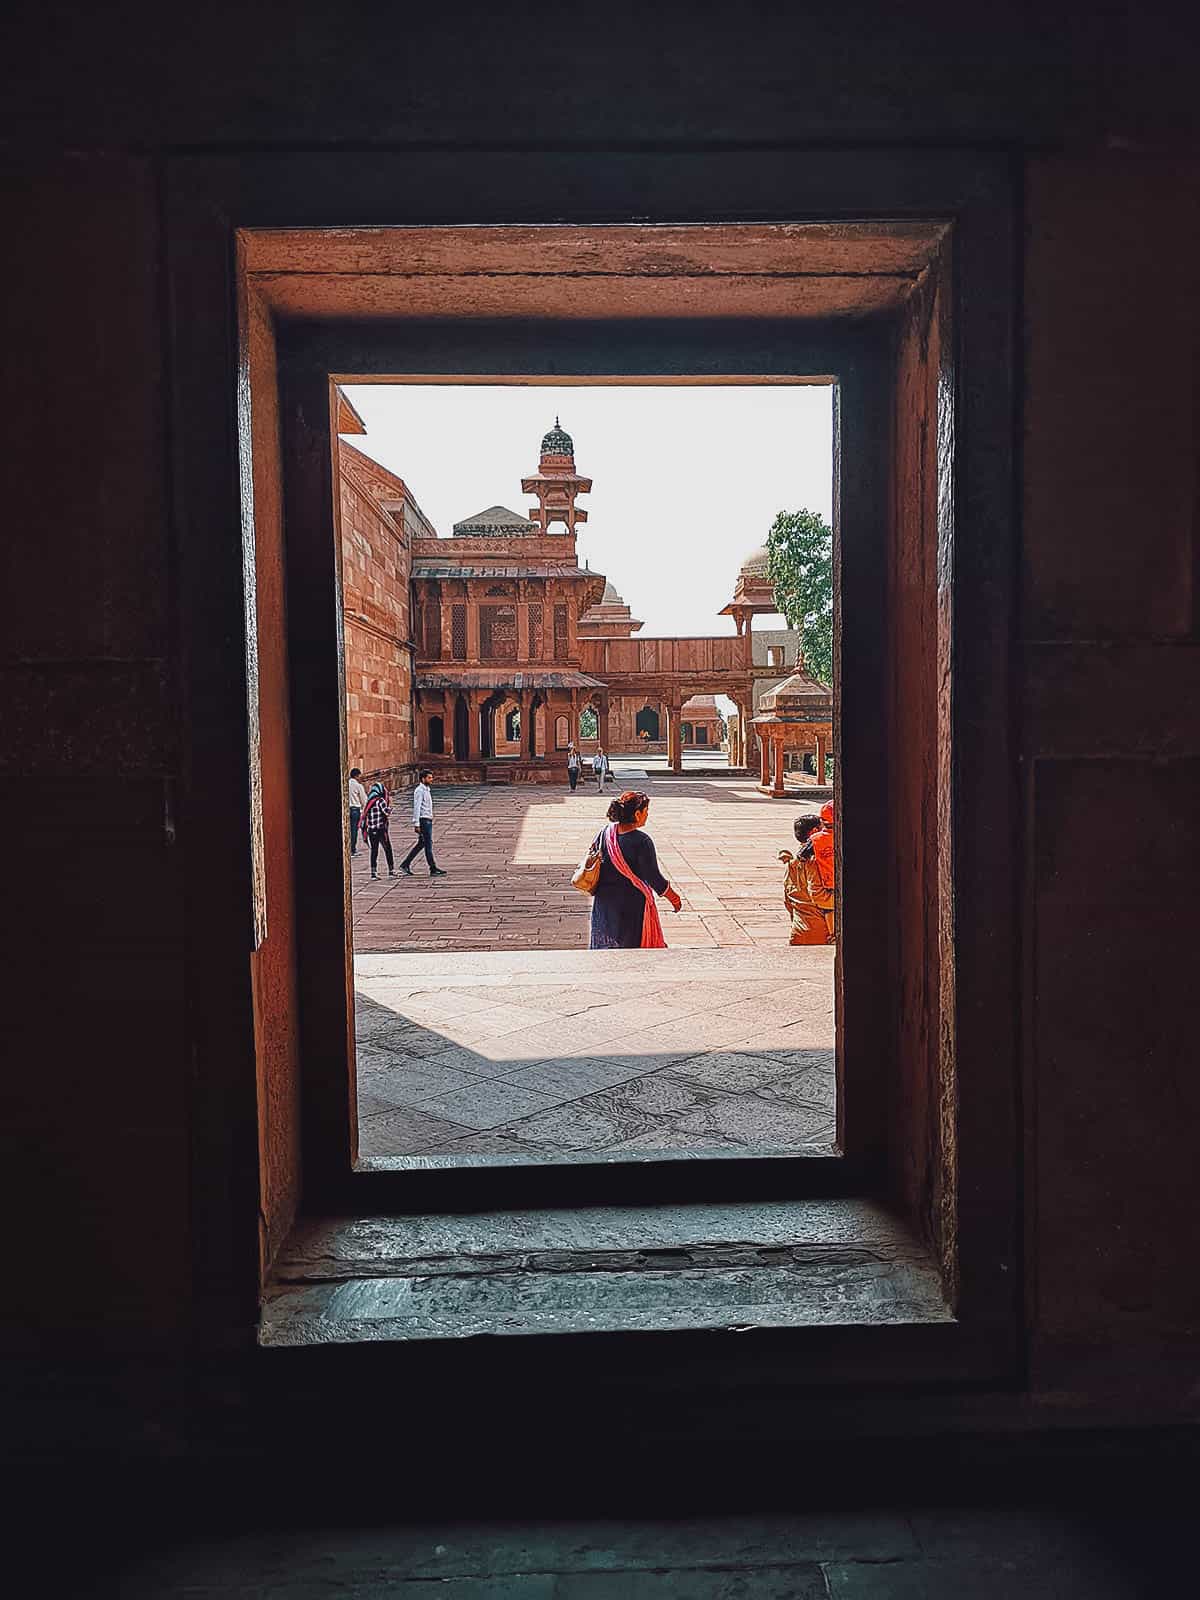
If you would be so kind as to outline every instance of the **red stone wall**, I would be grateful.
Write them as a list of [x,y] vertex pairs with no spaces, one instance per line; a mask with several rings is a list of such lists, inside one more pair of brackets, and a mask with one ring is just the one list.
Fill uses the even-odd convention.
[[373,462],[365,469],[361,453],[341,443],[341,530],[346,692],[346,729],[348,765],[361,767],[367,782],[380,777],[392,788],[411,782],[415,750],[413,733],[412,655],[406,644],[410,637],[410,542],[401,519],[381,509],[379,499],[396,497],[405,487]]
[[[172,425],[172,318],[162,264],[193,241],[162,235],[164,156],[181,149],[290,152],[342,146],[402,163],[436,143],[449,194],[465,181],[485,204],[496,130],[603,170],[614,205],[629,203],[629,158],[598,155],[615,140],[685,144],[704,163],[703,143],[806,146],[885,145],[892,168],[972,144],[1011,151],[1022,207],[1019,354],[1022,609],[1013,694],[1027,832],[990,843],[1007,856],[1021,913],[1021,946],[995,952],[1021,972],[1020,1071],[1026,1159],[1012,1175],[1025,1226],[1023,1381],[1018,1392],[939,1401],[947,1425],[1149,1418],[1171,1355],[1182,1371],[1174,1416],[1194,1410],[1197,1211],[1194,923],[1200,876],[1191,841],[1200,809],[1196,479],[1196,57],[1183,30],[1156,33],[1146,8],[1046,7],[1035,36],[1013,9],[946,8],[935,24],[891,7],[764,10],[751,29],[733,9],[696,12],[685,29],[655,11],[590,31],[586,72],[564,72],[562,33],[513,25],[489,32],[490,49],[464,53],[461,10],[391,43],[315,9],[285,38],[265,14],[195,12],[184,37],[168,11],[48,4],[19,11],[7,56],[21,65],[0,101],[8,162],[5,355],[14,374],[3,500],[13,535],[4,540],[4,836],[18,842],[8,896],[11,1059],[37,1066],[9,1074],[4,1175],[13,1192],[7,1346],[59,1365],[52,1403],[33,1403],[38,1451],[77,1450],[104,1437],[80,1424],[82,1377],[108,1352],[160,1387],[126,1405],[109,1367],[102,1428],[124,1415],[139,1450],[188,1452],[205,1422],[198,1355],[252,1348],[258,1193],[253,1039],[249,1036],[245,789],[188,763],[244,739],[244,717],[220,680],[205,712],[184,718],[181,584],[196,572],[197,548],[236,550],[239,532],[225,417],[212,430],[224,494],[196,505]],[[929,1396],[892,1392],[887,1425],[929,1428]],[[197,1086],[196,1064],[226,1060],[218,1120]],[[790,63],[801,54],[833,64],[798,92]],[[200,1193],[230,1196],[221,1228],[199,1217]],[[229,360],[216,392],[233,395],[238,372]],[[669,176],[646,199],[670,209]],[[254,1384],[222,1395],[232,1415]],[[214,269],[228,295],[229,244]],[[669,48],[676,71],[647,70]]]

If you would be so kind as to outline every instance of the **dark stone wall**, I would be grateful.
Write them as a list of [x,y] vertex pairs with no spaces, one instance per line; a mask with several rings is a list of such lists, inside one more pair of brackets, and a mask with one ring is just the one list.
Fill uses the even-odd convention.
[[[194,1339],[193,1272],[233,1243],[195,1236],[189,1203],[193,1046],[211,998],[188,992],[195,940],[181,863],[190,845],[175,816],[178,653],[165,393],[169,386],[158,191],[163,156],[173,148],[440,147],[470,162],[472,149],[525,143],[570,150],[636,146],[880,144],[902,165],[906,147],[982,143],[1010,148],[1023,177],[1022,648],[1018,703],[1028,835],[996,842],[1022,883],[1026,1261],[1033,1388],[1080,1388],[1072,1352],[1104,1351],[1093,1393],[1129,1394],[1134,1368],[1158,1347],[1194,1361],[1195,1057],[1194,905],[1200,900],[1197,539],[1197,112],[1195,38],[1146,6],[908,7],[856,0],[838,7],[661,5],[570,9],[527,24],[506,6],[459,5],[446,14],[306,9],[22,6],[10,30],[0,114],[7,233],[2,304],[9,418],[4,483],[1,801],[9,850],[6,1174],[15,1198],[9,1268],[23,1289],[5,1337],[18,1349],[184,1350]],[[295,1196],[264,1193],[264,1251]],[[286,931],[280,960],[261,975],[283,993],[289,983]],[[266,752],[280,799],[287,751]]]

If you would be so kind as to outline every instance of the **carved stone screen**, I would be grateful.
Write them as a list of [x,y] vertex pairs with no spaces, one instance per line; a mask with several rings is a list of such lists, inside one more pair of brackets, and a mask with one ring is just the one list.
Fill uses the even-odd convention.
[[457,661],[465,661],[467,654],[467,617],[465,604],[453,604],[451,610],[451,657]]
[[559,661],[566,660],[568,653],[568,616],[567,605],[559,604],[554,606],[554,660]]
[[515,605],[481,605],[480,610],[480,650],[481,660],[510,662],[517,660],[517,621]]
[[442,651],[441,628],[441,603],[437,598],[431,598],[426,601],[424,612],[425,636],[425,653],[428,658],[440,658]]
[[539,603],[530,603],[528,610],[529,646],[529,659],[534,660],[540,660],[543,653],[543,606]]

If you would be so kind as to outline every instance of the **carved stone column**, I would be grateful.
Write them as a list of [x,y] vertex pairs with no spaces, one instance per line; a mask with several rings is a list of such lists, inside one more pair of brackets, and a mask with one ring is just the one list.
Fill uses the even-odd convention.
[[769,752],[769,742],[766,737],[760,734],[758,739],[760,762],[760,786],[765,789],[769,787],[770,781]]
[[774,774],[772,791],[773,797],[783,797],[785,793],[784,772],[785,751],[784,740],[780,737],[773,741],[773,759]]
[[480,760],[480,696],[477,691],[468,690],[466,694],[468,713],[467,717],[468,739],[467,759],[474,762]]
[[669,705],[667,714],[668,724],[668,759],[672,770],[679,773],[683,768],[682,733],[681,723],[682,703]]

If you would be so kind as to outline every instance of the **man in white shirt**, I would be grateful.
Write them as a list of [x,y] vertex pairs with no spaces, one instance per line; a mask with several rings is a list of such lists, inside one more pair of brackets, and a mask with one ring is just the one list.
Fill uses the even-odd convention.
[[433,825],[433,807],[431,789],[433,770],[429,769],[419,773],[419,781],[413,792],[413,825],[418,837],[410,853],[401,864],[401,872],[411,876],[411,862],[423,850],[428,861],[430,876],[446,875],[445,871],[437,866],[433,853],[432,841]]
[[367,800],[366,792],[361,782],[361,769],[356,767],[350,770],[348,788],[350,855],[356,854],[362,810],[365,808]]
[[598,792],[603,792],[606,773],[608,766],[607,758],[602,747],[598,745],[592,762],[593,774],[596,780]]

